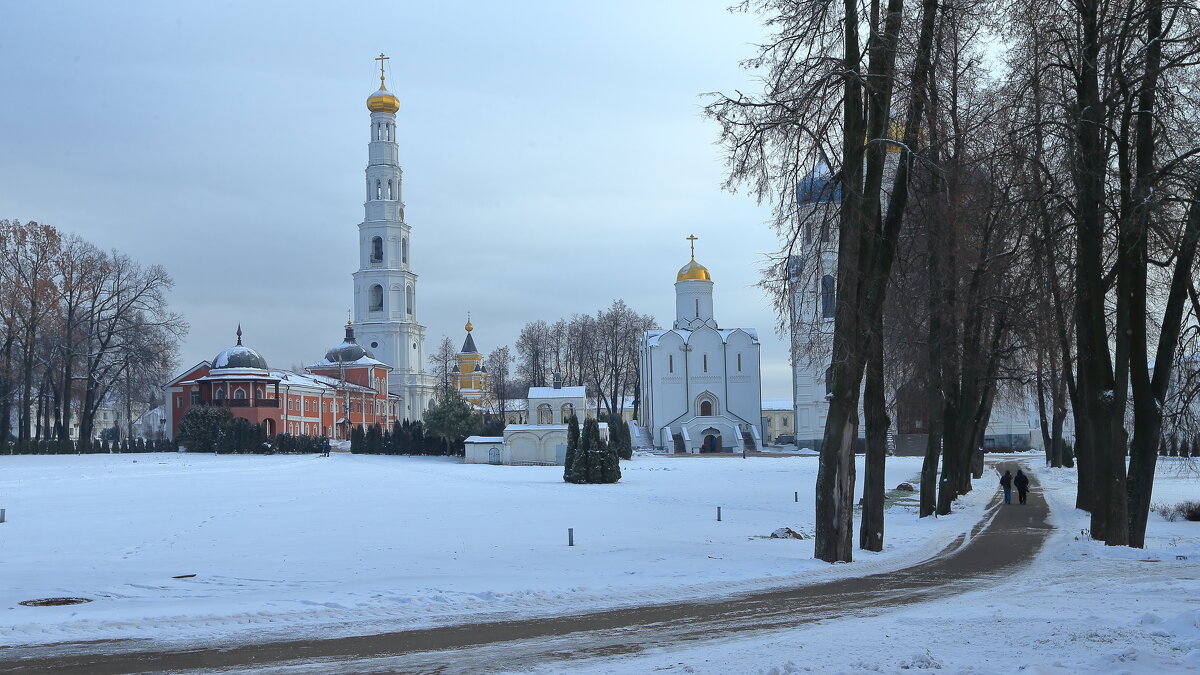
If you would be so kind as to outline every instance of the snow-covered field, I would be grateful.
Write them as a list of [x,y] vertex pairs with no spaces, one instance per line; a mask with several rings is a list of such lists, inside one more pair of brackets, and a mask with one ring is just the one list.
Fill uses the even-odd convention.
[[[1051,520],[1057,529],[1036,561],[1016,579],[1000,579],[992,589],[868,617],[848,617],[791,631],[711,643],[702,647],[683,650],[663,650],[623,659],[572,665],[572,673],[750,673],[763,674],[940,671],[971,674],[1026,672],[1039,674],[1106,673],[1152,674],[1200,671],[1200,522],[1167,522],[1153,513],[1148,526],[1147,546],[1143,550],[1103,546],[1080,535],[1089,526],[1087,513],[1074,509],[1076,485],[1074,469],[1043,469],[1040,456],[1029,456],[1028,464],[1041,480],[1051,507]],[[1195,465],[1175,458],[1160,458],[1153,501],[1161,504],[1200,499],[1200,482]]]
[[[234,456],[151,454],[78,456],[0,456],[0,504],[9,521],[0,525],[0,645],[25,645],[134,636],[192,643],[396,630],[500,617],[539,616],[713,595],[897,569],[929,556],[975,523],[996,491],[990,470],[950,517],[919,520],[909,505],[889,508],[884,553],[856,552],[855,564],[830,566],[811,560],[812,542],[765,538],[782,525],[810,533],[816,458],[642,457],[623,463],[624,479],[615,486],[565,485],[558,468],[463,465],[452,459],[354,456]],[[570,664],[573,672],[788,673],[940,669],[965,673],[1175,672],[1200,669],[1200,524],[1151,518],[1147,550],[1107,548],[1080,536],[1088,517],[1074,510],[1074,471],[1042,469],[1039,456],[1025,458],[1046,489],[1056,531],[1036,562],[1016,579],[998,579],[995,588],[871,616],[849,616],[790,631],[714,639],[702,646]],[[1155,503],[1200,499],[1200,484],[1179,459],[1161,462]],[[888,488],[916,478],[920,458],[889,458]],[[94,602],[66,607],[24,607],[18,601],[53,596],[85,596]],[[576,546],[567,547],[567,528],[574,528]]]
[[[0,456],[0,508],[6,508],[8,521],[0,526],[0,596],[6,645],[129,637],[190,641],[225,639],[251,640],[273,634],[326,636],[367,630],[394,630],[490,617],[535,616],[694,597],[899,568],[932,554],[974,523],[993,490],[976,490],[951,517],[920,521],[897,505],[887,523],[887,549],[880,554],[859,553],[856,564],[831,566],[812,560],[812,541],[765,538],[783,525],[811,534],[815,457],[758,458],[642,456],[623,464],[624,479],[614,486],[580,486],[563,483],[560,468],[465,465],[447,458],[359,456],[224,456],[166,453],[142,455]],[[887,487],[916,478],[919,458],[890,459]],[[24,607],[18,601],[57,596],[91,597],[92,603],[62,607]],[[574,528],[575,547],[567,547],[568,528]]]

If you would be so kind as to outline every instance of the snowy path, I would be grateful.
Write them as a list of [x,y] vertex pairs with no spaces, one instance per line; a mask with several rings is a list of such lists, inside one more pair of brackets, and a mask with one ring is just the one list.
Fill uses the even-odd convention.
[[203,650],[136,652],[83,655],[76,644],[59,656],[46,656],[46,649],[14,649],[0,656],[0,671],[116,673],[164,670],[254,669],[258,672],[428,672],[451,673],[492,672],[553,666],[565,660],[634,654],[656,649],[734,640],[754,632],[779,631],[819,621],[852,616],[874,616],[902,607],[978,590],[1002,581],[1034,558],[1051,532],[1048,507],[1039,490],[1032,491],[1029,505],[1003,507],[994,499],[980,523],[927,561],[899,571],[707,600],[610,610],[561,617],[482,623],[363,636],[288,641]]

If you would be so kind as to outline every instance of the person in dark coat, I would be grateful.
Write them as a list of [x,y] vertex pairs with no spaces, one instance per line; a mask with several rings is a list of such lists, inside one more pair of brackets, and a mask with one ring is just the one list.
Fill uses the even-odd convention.
[[1016,487],[1018,491],[1019,503],[1025,505],[1029,488],[1029,478],[1019,469],[1012,482]]
[[323,453],[324,458],[330,456],[331,445],[329,439],[325,438],[322,445]]
[[1006,470],[1005,474],[1000,479],[1000,484],[1003,489],[1004,495],[1004,504],[1011,504],[1011,495],[1013,480],[1012,472]]

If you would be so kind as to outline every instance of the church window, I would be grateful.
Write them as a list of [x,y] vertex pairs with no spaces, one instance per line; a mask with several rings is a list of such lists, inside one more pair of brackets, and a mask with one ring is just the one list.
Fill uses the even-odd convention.
[[708,372],[708,363],[707,354],[702,355],[703,365],[703,372]]
[[182,408],[183,406],[183,397],[181,396],[177,396],[176,399],[176,407],[178,408]]
[[383,258],[383,241],[381,237],[376,236],[372,238],[372,245],[370,259],[371,262],[376,263],[382,262]]
[[700,405],[700,416],[712,416],[713,412],[712,407],[712,401],[703,401]]
[[402,261],[404,264],[408,264],[408,242],[407,238],[402,238]]
[[406,309],[408,315],[414,315],[414,292],[413,287],[409,284],[406,291]]
[[257,390],[256,397],[260,399],[265,397],[264,396],[264,391],[262,387],[259,387]]
[[200,392],[197,388],[190,391],[191,397],[191,404],[199,404],[201,400],[200,396]]
[[568,402],[562,405],[561,410],[561,419],[562,423],[566,423],[568,418],[575,413],[573,404]]
[[742,369],[742,356],[739,352],[737,355],[737,369],[740,373]]
[[537,406],[538,424],[553,424],[553,412],[551,406],[548,404],[544,403]]
[[832,365],[826,369],[825,374],[825,383],[826,395],[827,397],[831,396],[833,392],[832,371]]
[[699,298],[695,298],[695,317],[699,319]]
[[673,355],[668,355],[668,369],[669,373],[673,373]]
[[820,285],[821,313],[822,318],[833,318],[835,314],[835,285],[834,278],[830,275],[824,275],[821,280]]
[[226,391],[222,388],[217,388],[214,392],[214,398],[217,400],[224,400]]
[[783,416],[782,421],[783,425],[786,429],[789,425],[789,419],[787,416]]
[[372,286],[371,287],[369,293],[369,311],[383,311],[383,287],[377,284]]
[[392,200],[394,199],[393,192],[393,181],[389,178],[387,185],[387,199]]
[[376,185],[376,199],[382,199],[382,181],[377,178]]

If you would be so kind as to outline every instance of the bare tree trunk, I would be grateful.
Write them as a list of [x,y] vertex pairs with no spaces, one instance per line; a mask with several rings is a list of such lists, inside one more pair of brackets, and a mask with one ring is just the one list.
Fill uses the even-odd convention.
[[866,447],[863,496],[859,543],[861,550],[882,551],[884,539],[884,507],[885,485],[884,478],[887,449],[887,431],[890,424],[886,409],[883,364],[883,323],[881,315],[872,326],[872,337],[868,350],[863,404],[866,430]]

